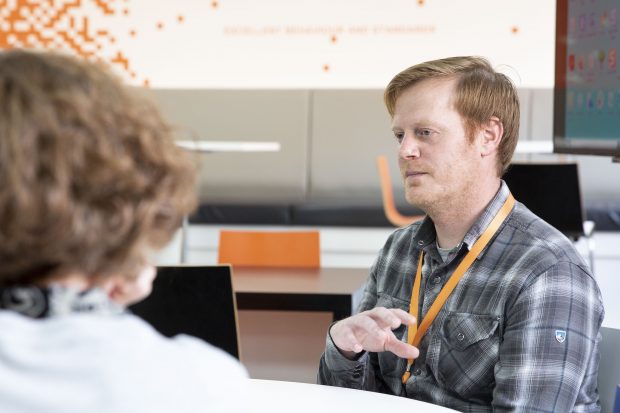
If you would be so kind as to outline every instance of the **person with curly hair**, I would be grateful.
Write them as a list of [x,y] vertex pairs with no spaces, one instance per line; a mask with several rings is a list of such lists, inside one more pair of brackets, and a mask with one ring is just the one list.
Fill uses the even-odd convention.
[[143,321],[125,310],[126,306],[148,296],[156,272],[148,257],[168,243],[184,218],[195,206],[196,167],[189,154],[175,145],[172,134],[156,108],[136,91],[123,86],[105,67],[57,54],[17,50],[0,52],[0,377],[0,412],[187,412],[202,409],[210,411],[235,411],[248,374],[237,361],[220,350],[187,335],[166,339]]

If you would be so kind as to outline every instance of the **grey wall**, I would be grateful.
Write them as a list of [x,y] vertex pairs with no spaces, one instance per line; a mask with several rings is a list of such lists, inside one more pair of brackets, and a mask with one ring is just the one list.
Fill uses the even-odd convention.
[[276,141],[281,143],[281,151],[276,153],[214,153],[202,156],[200,184],[200,195],[203,200],[241,202],[245,201],[260,202],[294,201],[303,200],[307,194],[309,138],[308,134],[310,91],[167,90],[154,90],[153,95],[164,115],[176,127],[179,139],[215,140],[220,141]]
[[[389,119],[382,100],[382,90],[151,90],[151,94],[168,120],[177,127],[179,139],[264,141],[279,141],[283,150],[276,153],[218,153],[202,155],[200,194],[202,201],[260,203],[326,200],[362,202],[380,204],[380,193],[375,161],[378,154],[386,154],[391,162],[391,173],[399,203],[404,203],[396,162],[396,144],[391,134]],[[620,164],[612,164],[609,157],[561,156],[551,155],[516,155],[515,160],[547,161],[560,159],[577,161],[580,165],[582,190],[585,203],[600,202],[620,202],[620,192],[617,188],[620,181]],[[521,109],[520,140],[552,140],[553,96],[551,89],[520,89]]]

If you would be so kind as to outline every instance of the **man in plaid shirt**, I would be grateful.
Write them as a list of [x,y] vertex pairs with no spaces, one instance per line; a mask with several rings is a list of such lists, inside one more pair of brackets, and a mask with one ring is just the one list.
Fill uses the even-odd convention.
[[[407,329],[421,323],[444,285],[510,196],[509,188],[500,178],[510,163],[518,139],[519,103],[515,88],[507,77],[494,71],[486,59],[475,57],[455,57],[423,63],[409,68],[395,76],[385,91],[385,102],[392,119],[392,128],[399,146],[399,164],[404,180],[407,200],[427,212],[426,219],[395,231],[388,239],[370,273],[358,314],[331,325],[318,376],[319,383],[396,394],[468,412],[600,412],[597,383],[601,321],[604,313],[600,292],[590,271],[569,240],[517,201],[484,249],[475,258],[416,347],[407,339]],[[418,309],[409,309],[419,259],[422,257]]]

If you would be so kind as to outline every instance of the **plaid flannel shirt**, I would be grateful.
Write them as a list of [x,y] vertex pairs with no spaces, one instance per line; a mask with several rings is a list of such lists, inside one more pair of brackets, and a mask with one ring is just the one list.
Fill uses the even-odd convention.
[[[566,237],[517,202],[505,222],[459,283],[420,343],[420,355],[412,367],[412,375],[404,386],[400,380],[408,362],[389,352],[363,353],[357,361],[348,360],[338,351],[328,333],[326,348],[320,363],[318,382],[324,384],[376,391],[408,397],[466,412],[599,412],[597,378],[599,358],[600,328],[604,313],[600,291],[587,266]],[[428,219],[396,231],[390,236],[372,268],[358,312],[381,306],[409,311],[410,296],[421,249],[425,251],[420,294],[420,322],[444,284],[468,250],[483,232],[503,204],[510,191],[503,181],[501,188],[455,251],[443,262],[437,250],[433,222]],[[394,331],[397,337],[406,340],[406,327],[402,326]]]

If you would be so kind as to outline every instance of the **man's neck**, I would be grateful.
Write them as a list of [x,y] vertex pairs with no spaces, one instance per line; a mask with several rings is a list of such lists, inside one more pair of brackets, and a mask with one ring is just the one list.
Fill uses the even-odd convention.
[[437,211],[430,216],[433,221],[435,227],[438,245],[442,248],[449,249],[456,247],[463,239],[465,235],[474,224],[497,193],[500,187],[500,181],[498,177],[495,184],[481,186],[487,190],[478,190],[466,197],[461,198],[458,202],[448,206],[444,210]]

